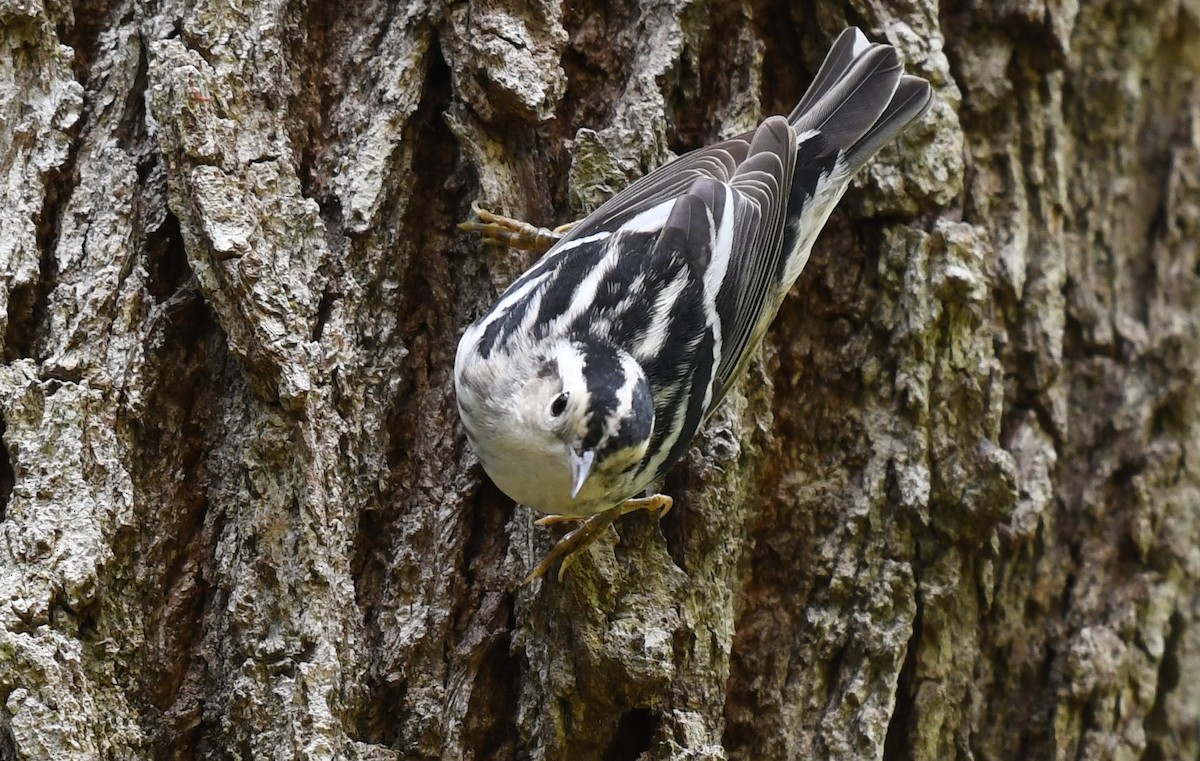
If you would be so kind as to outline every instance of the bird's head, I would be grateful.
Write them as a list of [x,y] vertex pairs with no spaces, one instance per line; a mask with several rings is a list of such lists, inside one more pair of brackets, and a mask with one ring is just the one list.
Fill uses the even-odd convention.
[[648,382],[641,366],[627,353],[598,342],[572,339],[555,342],[534,358],[530,373],[514,388],[503,417],[508,423],[507,430],[472,431],[472,440],[484,466],[494,482],[512,498],[541,511],[581,516],[600,511],[634,495],[638,466],[646,454],[654,426],[654,406]]

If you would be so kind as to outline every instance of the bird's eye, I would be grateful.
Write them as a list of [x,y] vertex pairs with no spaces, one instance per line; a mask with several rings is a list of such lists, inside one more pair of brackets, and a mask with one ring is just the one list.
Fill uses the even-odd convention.
[[563,392],[553,401],[550,407],[550,412],[553,417],[559,417],[565,410],[568,402],[569,396],[568,392]]

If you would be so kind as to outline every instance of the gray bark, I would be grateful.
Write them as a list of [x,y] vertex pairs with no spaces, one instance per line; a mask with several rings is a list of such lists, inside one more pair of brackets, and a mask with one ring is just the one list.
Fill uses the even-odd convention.
[[[1194,0],[788,1],[462,2],[0,2],[0,419],[0,758],[701,759],[1171,759],[1200,756],[1200,430],[1200,6]],[[457,423],[450,375],[457,336],[532,259],[458,234],[472,202],[547,226],[574,219],[665,158],[792,108],[837,31],[850,22],[891,43],[938,91],[933,111],[866,170],[832,219],[752,370],[663,486],[677,505],[662,523],[635,513],[558,581],[519,584],[556,536],[486,482]]]

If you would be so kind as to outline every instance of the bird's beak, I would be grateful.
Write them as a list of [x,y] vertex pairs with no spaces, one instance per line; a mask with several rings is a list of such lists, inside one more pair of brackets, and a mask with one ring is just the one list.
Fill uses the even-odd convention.
[[576,498],[590,473],[594,460],[595,454],[594,450],[586,450],[579,452],[572,450],[570,454],[570,460],[573,486],[571,495],[572,499]]

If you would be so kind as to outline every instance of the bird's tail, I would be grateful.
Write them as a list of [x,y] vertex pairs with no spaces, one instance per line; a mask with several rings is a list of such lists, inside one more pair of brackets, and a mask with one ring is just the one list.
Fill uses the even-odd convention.
[[890,45],[870,43],[858,28],[846,28],[836,40],[809,89],[788,117],[798,133],[817,130],[831,147],[842,152],[852,174],[868,161],[881,146],[896,136],[928,109],[932,101],[932,89],[928,82],[918,77],[905,75],[897,51]]

